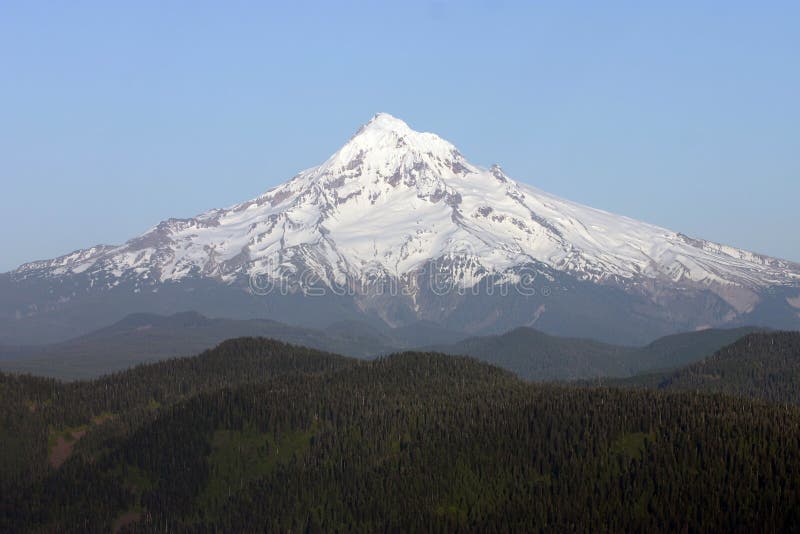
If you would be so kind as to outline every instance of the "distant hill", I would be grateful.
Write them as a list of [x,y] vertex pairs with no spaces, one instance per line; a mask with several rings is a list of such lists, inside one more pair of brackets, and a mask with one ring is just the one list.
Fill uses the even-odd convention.
[[435,345],[425,349],[442,353],[467,355],[512,371],[522,378],[530,380],[572,380],[596,377],[626,377],[647,371],[670,369],[703,359],[722,347],[757,329],[749,327],[726,330],[712,329],[666,336],[642,347],[631,347],[611,345],[585,339],[563,338],[549,335],[530,328],[518,328],[503,335],[468,338],[449,345]]
[[65,342],[41,346],[0,349],[0,369],[9,372],[23,372],[66,379],[84,379],[126,369],[138,364],[179,356],[188,356],[213,347],[227,339],[242,337],[266,337],[295,344],[362,358],[371,357],[396,350],[397,346],[390,343],[392,339],[376,334],[372,336],[351,334],[345,329],[324,331],[286,325],[275,321],[254,319],[250,320],[212,319],[193,312],[187,312],[168,316],[153,314],[133,314],[111,326]]
[[741,395],[776,402],[788,402],[800,404],[800,332],[770,332],[752,333],[721,349],[708,358],[671,372],[646,374],[608,383],[612,385],[641,387],[664,390],[683,390]]
[[468,355],[511,371],[527,380],[572,380],[599,377],[626,377],[649,371],[671,369],[699,360],[755,329],[709,330],[674,335],[661,338],[644,347],[616,346],[585,339],[563,338],[546,334],[530,328],[519,328],[502,335],[465,338],[465,334],[425,321],[394,329],[351,320],[335,323],[323,330],[288,325],[265,319],[238,320],[209,318],[194,312],[185,312],[169,316],[145,313],[131,315],[113,325],[68,341],[44,346],[0,347],[0,369],[8,372],[27,373],[64,379],[86,379],[126,369],[138,364],[194,354],[213,347],[227,339],[242,337],[263,337],[359,358],[370,358],[403,350],[421,349],[455,355]]
[[377,327],[358,321],[344,321],[334,324],[323,330],[288,325],[274,321],[262,319],[243,320],[210,318],[194,312],[185,312],[167,316],[148,313],[133,314],[110,326],[64,342],[42,346],[0,347],[0,370],[54,377],[62,379],[85,379],[127,369],[135,365],[181,356],[189,356],[211,348],[227,339],[243,337],[263,337],[359,358],[369,358],[436,342],[453,342],[464,337],[465,334],[445,329],[433,323],[426,323],[394,329]]
[[531,328],[518,328],[501,335],[469,338],[449,345],[428,346],[427,350],[449,354],[467,355],[512,371],[522,378],[532,380],[551,380],[574,379],[596,376],[626,376],[630,374],[625,367],[626,357],[633,349],[607,344],[585,339],[563,338],[546,334]]

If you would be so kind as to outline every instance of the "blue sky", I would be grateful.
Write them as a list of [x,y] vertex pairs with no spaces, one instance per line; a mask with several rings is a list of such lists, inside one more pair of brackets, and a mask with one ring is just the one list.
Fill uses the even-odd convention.
[[3,2],[0,8],[0,272],[30,260],[51,257],[97,243],[120,243],[167,217],[184,217],[251,198],[303,169],[320,163],[378,110],[404,118],[414,129],[433,131],[453,142],[477,165],[501,164],[510,176],[561,196],[701,237],[800,261],[800,3],[796,2],[562,2],[284,2]]

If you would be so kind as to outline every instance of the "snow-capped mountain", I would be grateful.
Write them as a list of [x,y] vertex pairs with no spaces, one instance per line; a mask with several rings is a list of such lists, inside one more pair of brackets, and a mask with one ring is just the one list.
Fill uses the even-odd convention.
[[[256,198],[229,208],[212,210],[190,219],[168,219],[121,246],[97,246],[52,260],[29,263],[8,274],[10,284],[45,282],[62,288],[61,305],[86,293],[155,292],[165,284],[185,284],[203,280],[264,297],[264,280],[307,292],[311,290],[351,298],[359,310],[377,315],[390,324],[428,318],[473,330],[547,322],[546,316],[559,308],[557,302],[576,302],[574,293],[605,293],[606,297],[592,297],[602,314],[602,298],[617,299],[622,293],[637,301],[632,312],[681,328],[731,324],[749,317],[768,300],[792,321],[799,318],[800,265],[683,235],[677,232],[567,201],[511,179],[497,165],[485,170],[470,163],[452,144],[431,133],[416,132],[398,118],[378,113],[326,161]],[[526,279],[539,278],[539,295],[533,287],[468,314],[470,319],[461,318],[466,302],[487,302],[475,288],[525,285]],[[63,295],[64,279],[79,280],[79,291]],[[506,303],[539,298],[513,313]],[[38,304],[35,311],[15,309],[17,317],[40,313]],[[436,275],[436,287],[430,287],[430,274]]]

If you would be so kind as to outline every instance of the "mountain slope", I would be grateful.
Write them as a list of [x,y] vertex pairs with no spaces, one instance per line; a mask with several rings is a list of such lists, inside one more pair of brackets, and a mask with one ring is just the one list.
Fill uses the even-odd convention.
[[[257,198],[226,209],[214,209],[190,219],[168,219],[121,246],[97,246],[52,260],[26,264],[9,274],[7,293],[28,286],[3,312],[19,320],[69,307],[73,301],[90,296],[136,292],[150,295],[164,287],[187,287],[204,280],[271,299],[300,294],[330,297],[342,306],[375,315],[394,327],[424,319],[476,332],[498,331],[532,323],[554,333],[567,311],[554,301],[575,298],[567,292],[578,292],[578,304],[593,310],[609,300],[621,300],[615,324],[595,311],[572,332],[609,331],[616,342],[641,330],[646,337],[711,325],[754,323],[782,326],[800,323],[800,265],[693,238],[663,228],[573,203],[512,180],[497,166],[485,170],[470,163],[453,145],[433,134],[417,132],[389,114],[378,114],[323,164],[303,172]],[[514,301],[522,313],[511,313]]]

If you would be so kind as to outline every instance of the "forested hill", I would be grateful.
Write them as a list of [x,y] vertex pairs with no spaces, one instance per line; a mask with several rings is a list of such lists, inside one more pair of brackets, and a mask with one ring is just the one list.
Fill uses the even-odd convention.
[[63,384],[48,380],[0,375],[2,459],[0,482],[0,531],[87,531],[123,528],[138,530],[309,531],[620,531],[625,530],[788,531],[800,523],[800,407],[773,405],[734,397],[598,388],[572,388],[529,384],[500,369],[468,359],[425,353],[403,353],[368,363],[267,340],[232,340],[200,356],[145,366],[96,381]]
[[635,377],[614,383],[620,385],[641,386],[665,390],[697,391],[713,393],[718,392],[758,398],[774,402],[788,402],[800,404],[800,332],[767,332],[750,334],[723,348],[707,359],[684,367],[676,371]]

